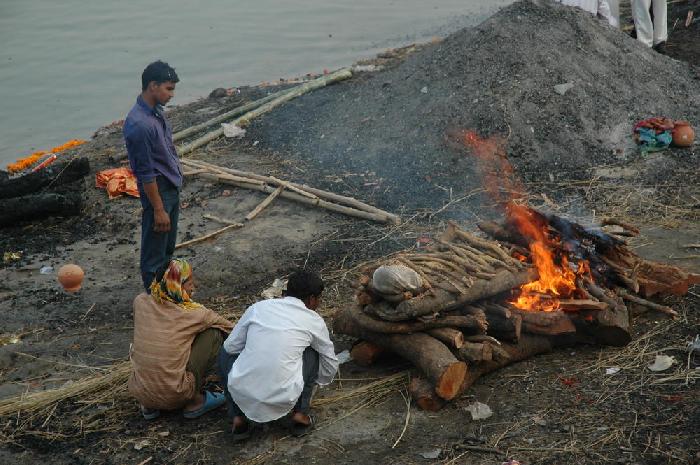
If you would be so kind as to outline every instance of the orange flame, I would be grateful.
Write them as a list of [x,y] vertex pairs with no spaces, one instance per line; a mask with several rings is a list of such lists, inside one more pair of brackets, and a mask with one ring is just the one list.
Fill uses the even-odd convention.
[[[568,258],[565,254],[555,255],[559,249],[559,238],[549,238],[548,225],[543,217],[535,214],[531,209],[514,202],[524,197],[525,190],[520,182],[515,176],[513,168],[506,156],[503,140],[497,137],[482,138],[472,131],[464,131],[459,134],[463,142],[477,159],[486,190],[494,200],[504,204],[507,218],[528,241],[531,259],[538,272],[539,278],[535,281],[526,284],[521,287],[519,296],[509,303],[523,310],[552,311],[560,309],[560,298],[571,298],[577,289],[576,279],[580,276],[590,277],[590,268],[588,262],[584,260],[577,262],[574,271],[570,265]],[[516,253],[516,258],[523,260],[522,254]]]

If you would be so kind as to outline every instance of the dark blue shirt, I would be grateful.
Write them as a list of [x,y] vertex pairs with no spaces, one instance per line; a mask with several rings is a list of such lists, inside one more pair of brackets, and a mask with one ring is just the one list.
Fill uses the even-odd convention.
[[124,123],[123,132],[131,169],[136,177],[140,190],[142,190],[142,184],[153,181],[157,176],[163,176],[178,188],[182,186],[182,171],[175,147],[172,141],[172,130],[159,105],[151,108],[139,94],[137,101],[128,114]]

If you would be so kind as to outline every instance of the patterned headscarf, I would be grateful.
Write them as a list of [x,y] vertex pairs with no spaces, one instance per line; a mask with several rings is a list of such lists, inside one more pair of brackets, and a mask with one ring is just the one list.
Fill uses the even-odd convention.
[[201,307],[201,304],[192,301],[187,293],[181,286],[192,276],[192,269],[190,264],[184,259],[173,259],[170,263],[161,280],[159,281],[154,280],[150,288],[152,297],[159,303],[164,303],[165,301],[172,302],[187,310]]

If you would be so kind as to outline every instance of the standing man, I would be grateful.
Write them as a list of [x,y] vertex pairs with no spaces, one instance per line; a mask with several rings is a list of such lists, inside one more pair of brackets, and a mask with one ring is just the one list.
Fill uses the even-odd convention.
[[[631,4],[632,14],[634,21],[637,39],[648,47],[652,47],[656,51],[660,53],[665,53],[665,45],[668,37],[667,26],[667,4],[666,0],[631,0]],[[650,6],[653,14],[653,21],[650,12]]]
[[181,167],[172,138],[172,130],[163,113],[163,106],[169,102],[174,95],[175,86],[179,79],[173,68],[160,60],[147,65],[142,74],[142,91],[126,118],[123,129],[130,166],[136,178],[143,210],[142,217],[140,268],[144,288],[149,292],[157,270],[169,262],[175,249],[179,211],[179,195],[183,179]]

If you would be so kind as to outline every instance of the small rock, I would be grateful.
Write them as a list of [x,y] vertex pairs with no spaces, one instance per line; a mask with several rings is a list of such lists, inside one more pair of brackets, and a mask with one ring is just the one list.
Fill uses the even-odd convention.
[[147,439],[143,439],[143,440],[136,442],[133,447],[135,450],[139,451],[146,447],[150,445],[150,441]]
[[227,96],[228,95],[226,89],[222,88],[216,88],[209,94],[209,98],[222,98]]
[[425,459],[437,459],[441,453],[441,449],[438,448],[430,451],[426,451],[419,454]]
[[428,89],[427,86],[425,86],[420,89],[420,91],[421,93],[426,94],[428,93]]
[[564,96],[571,88],[575,87],[573,82],[568,82],[566,83],[559,84],[554,86],[554,91],[558,94]]

